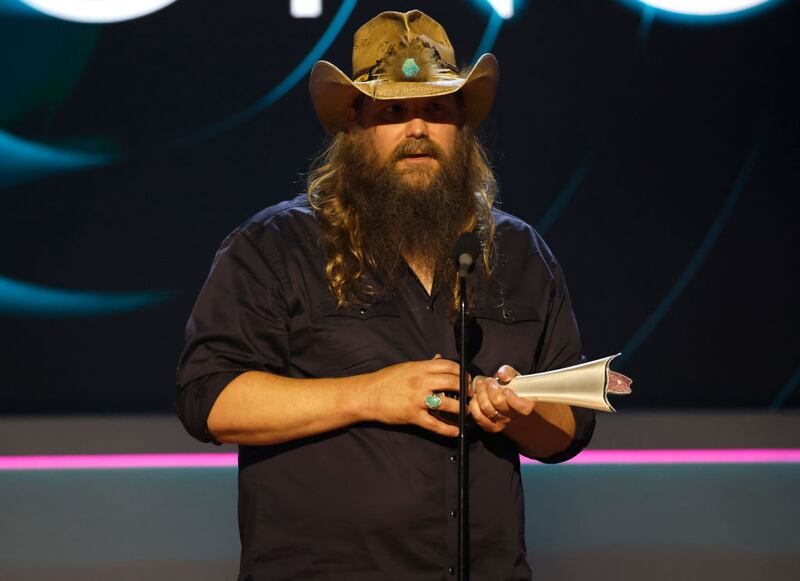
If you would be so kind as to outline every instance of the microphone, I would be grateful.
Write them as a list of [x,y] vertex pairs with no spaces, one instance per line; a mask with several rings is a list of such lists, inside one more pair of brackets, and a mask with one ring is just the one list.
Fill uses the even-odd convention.
[[464,278],[474,270],[475,263],[481,251],[480,243],[477,235],[473,232],[466,232],[461,235],[455,243],[450,254],[458,269],[460,277]]

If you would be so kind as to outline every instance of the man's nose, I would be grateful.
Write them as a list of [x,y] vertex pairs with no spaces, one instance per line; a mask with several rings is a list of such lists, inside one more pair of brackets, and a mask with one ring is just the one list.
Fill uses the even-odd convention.
[[407,122],[406,127],[406,132],[405,136],[408,138],[415,138],[428,137],[428,129],[427,124],[421,117],[415,117]]

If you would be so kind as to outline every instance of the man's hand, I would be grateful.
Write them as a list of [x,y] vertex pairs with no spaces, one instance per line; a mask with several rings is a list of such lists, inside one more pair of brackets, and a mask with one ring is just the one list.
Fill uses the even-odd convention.
[[[437,419],[427,412],[426,398],[434,393],[446,391],[459,392],[459,367],[457,363],[443,359],[438,354],[431,360],[405,362],[387,367],[368,375],[369,403],[368,415],[370,419],[389,424],[413,424],[442,435],[457,437],[459,432],[458,428]],[[442,403],[438,410],[458,414],[458,401],[448,397],[441,397]]]
[[514,422],[532,415],[536,403],[520,397],[512,390],[504,386],[512,379],[521,374],[508,365],[503,365],[497,371],[494,378],[488,378],[476,381],[469,407],[469,412],[475,421],[483,430],[493,433],[501,432]]

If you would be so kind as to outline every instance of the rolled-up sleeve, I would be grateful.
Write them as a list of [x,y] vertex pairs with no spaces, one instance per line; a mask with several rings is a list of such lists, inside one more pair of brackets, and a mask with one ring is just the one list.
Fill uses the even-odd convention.
[[188,432],[200,441],[216,443],[207,426],[207,419],[215,401],[228,384],[240,374],[252,370],[279,373],[285,369],[288,357],[287,310],[283,292],[285,280],[273,248],[265,239],[261,225],[236,230],[225,239],[216,254],[209,274],[201,290],[186,326],[185,347],[178,361],[176,412]]
[[[542,241],[542,258],[547,262],[552,274],[552,281],[547,321],[543,341],[536,366],[536,373],[575,365],[586,359],[581,355],[581,343],[577,323],[572,309],[570,297],[561,267]],[[557,463],[566,461],[574,457],[589,444],[595,428],[595,411],[590,409],[570,406],[575,420],[575,434],[571,443],[567,448],[549,457],[535,459],[544,463]]]

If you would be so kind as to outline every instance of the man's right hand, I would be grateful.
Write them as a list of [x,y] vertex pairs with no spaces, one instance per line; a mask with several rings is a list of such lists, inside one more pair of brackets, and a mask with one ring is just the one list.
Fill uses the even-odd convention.
[[[368,411],[369,419],[388,424],[413,424],[441,435],[457,437],[459,433],[458,428],[435,418],[428,411],[425,398],[437,392],[459,392],[459,367],[457,363],[442,358],[437,354],[433,359],[396,364],[368,374]],[[457,400],[449,397],[441,397],[442,403],[438,410],[458,414],[459,404]]]

